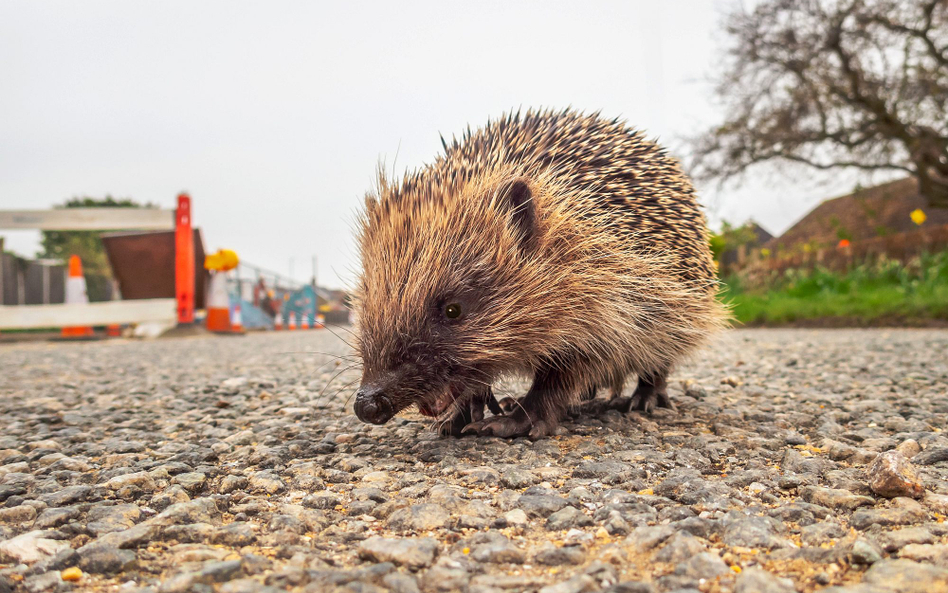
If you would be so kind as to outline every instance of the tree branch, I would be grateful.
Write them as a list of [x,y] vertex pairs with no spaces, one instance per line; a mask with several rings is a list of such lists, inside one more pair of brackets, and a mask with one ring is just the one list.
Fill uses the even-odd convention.
[[930,0],[923,8],[925,23],[924,28],[920,29],[894,22],[888,17],[878,13],[870,16],[869,21],[877,24],[892,32],[905,34],[921,40],[925,45],[930,56],[936,60],[942,67],[948,67],[948,47],[939,49],[934,40],[929,36],[933,23],[933,13],[940,0]]
[[[760,0],[752,11],[733,13],[726,30],[736,38],[716,91],[728,107],[723,123],[692,142],[699,174],[724,179],[736,176],[755,164],[773,160],[803,164],[821,170],[851,168],[869,171],[892,170],[912,174],[927,188],[948,176],[948,111],[948,47],[942,47],[948,27],[943,28],[948,0]],[[927,199],[942,200],[933,193]]]

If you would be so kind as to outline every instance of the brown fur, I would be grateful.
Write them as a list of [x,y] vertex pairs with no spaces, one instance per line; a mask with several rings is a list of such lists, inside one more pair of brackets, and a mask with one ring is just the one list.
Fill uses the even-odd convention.
[[[510,114],[454,142],[430,165],[395,183],[380,175],[377,196],[368,196],[358,232],[363,269],[354,303],[358,319],[358,349],[363,361],[363,385],[380,386],[397,410],[414,403],[431,404],[446,395],[461,403],[486,389],[500,375],[525,374],[536,377],[533,401],[542,405],[526,412],[533,436],[550,432],[567,404],[599,385],[615,385],[632,372],[641,377],[663,375],[725,324],[726,312],[715,299],[716,285],[705,221],[691,184],[673,157],[620,122],[572,111]],[[443,308],[449,302],[460,302],[465,314],[458,320],[445,319]],[[511,206],[511,192],[524,191],[529,188],[529,204]]]

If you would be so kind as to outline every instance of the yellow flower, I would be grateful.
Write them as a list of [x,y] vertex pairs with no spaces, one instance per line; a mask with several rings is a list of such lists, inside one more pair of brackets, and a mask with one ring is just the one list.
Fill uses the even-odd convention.
[[771,254],[771,250],[768,248],[762,248],[760,251],[761,255],[765,257],[769,257]]
[[927,217],[925,213],[920,209],[916,209],[910,213],[910,217],[916,225],[921,225],[926,221]]

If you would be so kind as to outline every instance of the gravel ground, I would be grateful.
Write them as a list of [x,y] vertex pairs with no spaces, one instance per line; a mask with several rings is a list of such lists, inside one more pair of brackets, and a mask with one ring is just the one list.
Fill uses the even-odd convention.
[[[436,437],[420,417],[400,417],[380,428],[359,423],[345,404],[359,377],[358,369],[347,369],[347,345],[326,331],[152,341],[0,345],[0,591],[293,591],[366,593],[427,591],[583,593],[832,591],[850,593],[948,591],[948,439],[942,431],[948,417],[948,332],[932,330],[746,330],[732,333],[673,376],[672,395],[679,409],[644,416],[592,411],[564,424],[560,435],[539,441]],[[497,390],[499,396],[523,392],[511,383]]]

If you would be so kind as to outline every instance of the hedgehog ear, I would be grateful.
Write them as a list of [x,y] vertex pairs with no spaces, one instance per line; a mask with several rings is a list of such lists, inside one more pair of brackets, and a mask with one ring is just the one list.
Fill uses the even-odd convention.
[[496,192],[496,199],[499,206],[508,211],[513,228],[518,231],[523,247],[529,247],[532,243],[536,233],[537,219],[535,206],[530,188],[525,179],[517,178],[502,183]]

